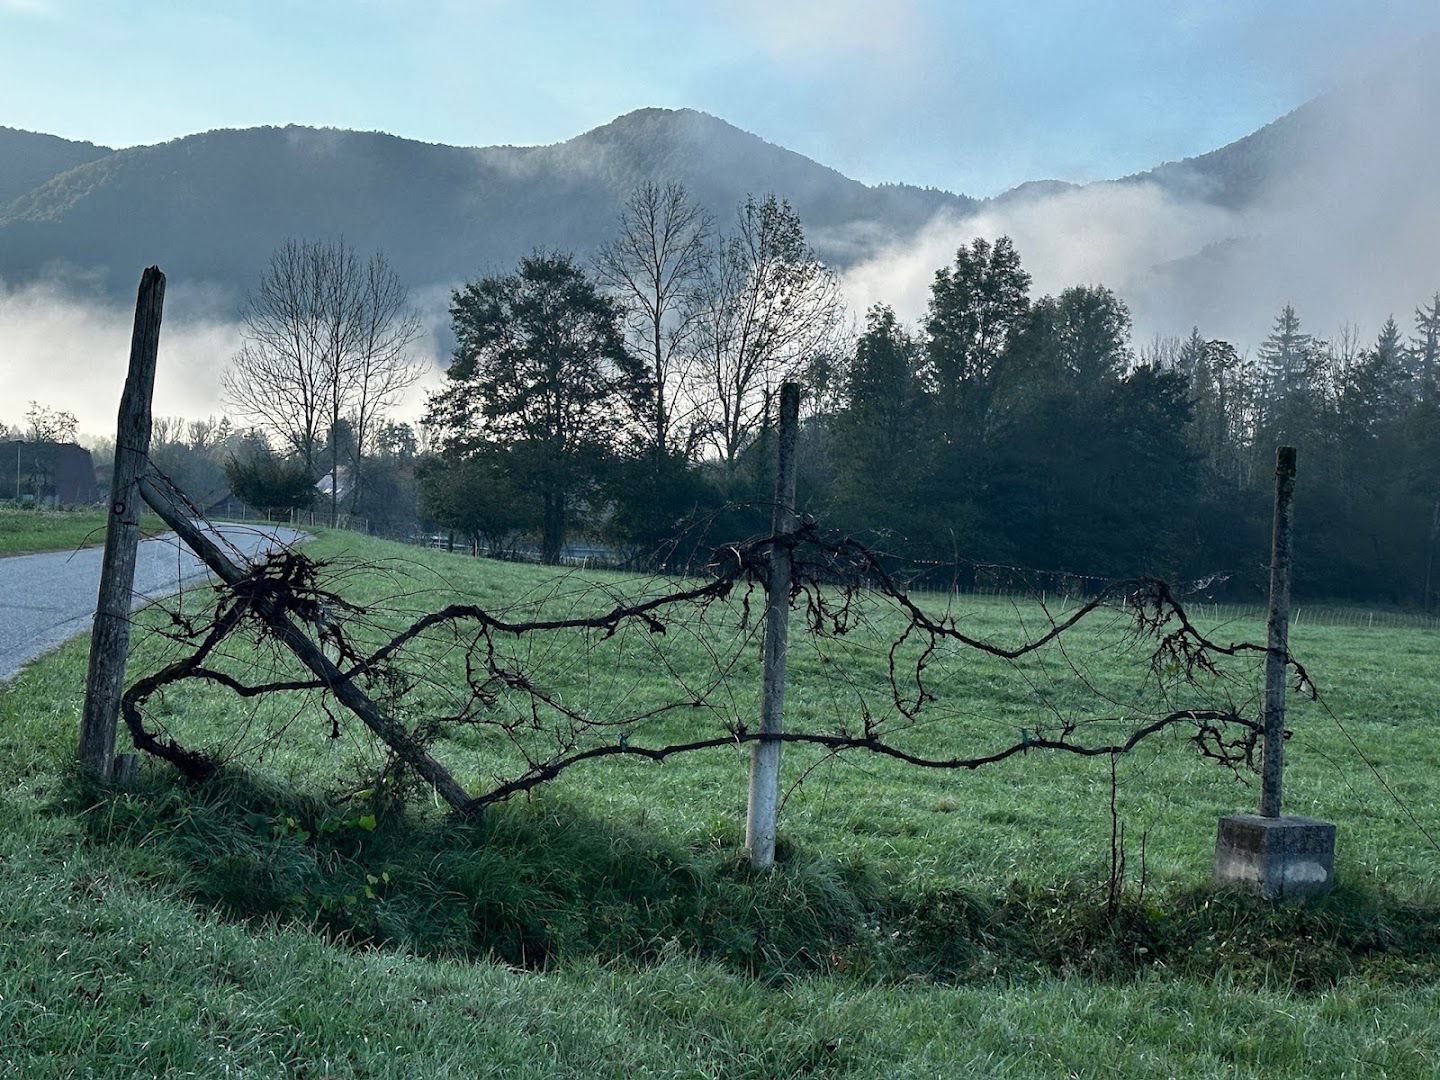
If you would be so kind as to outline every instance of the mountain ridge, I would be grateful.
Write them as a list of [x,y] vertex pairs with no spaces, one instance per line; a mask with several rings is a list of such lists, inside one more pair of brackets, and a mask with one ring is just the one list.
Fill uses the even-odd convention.
[[71,168],[114,152],[111,148],[79,140],[71,140],[41,132],[0,126],[0,219],[4,218],[7,205],[54,176]]
[[822,254],[844,263],[858,225],[881,223],[890,232],[919,228],[942,207],[963,211],[975,204],[964,196],[898,185],[872,187],[700,111],[643,109],[557,143],[523,147],[463,147],[413,140],[387,133],[295,125],[221,129],[101,154],[53,174],[10,201],[0,214],[0,274],[13,282],[37,279],[51,273],[83,275],[103,291],[121,292],[134,266],[157,261],[180,273],[243,291],[275,246],[291,235],[345,235],[358,246],[382,248],[412,281],[436,285],[509,263],[536,245],[590,250],[605,237],[625,196],[643,179],[677,179],[722,222],[746,192],[776,191],[793,201]]
[[[292,125],[218,129],[119,150],[0,128],[0,144],[19,148],[0,160],[0,193],[55,166],[56,170],[0,206],[0,277],[13,285],[57,276],[118,299],[131,289],[136,268],[157,262],[175,279],[214,285],[238,304],[277,245],[294,236],[343,236],[359,249],[382,249],[413,290],[433,290],[507,267],[535,247],[568,249],[585,256],[608,236],[625,197],[643,180],[679,180],[724,228],[744,195],[774,192],[794,204],[819,255],[841,270],[913,242],[937,222],[961,223],[975,211],[1017,209],[1072,192],[1146,185],[1173,199],[1213,208],[1236,222],[1235,233],[1265,232],[1261,218],[1296,190],[1296,172],[1314,165],[1305,196],[1330,187],[1336,149],[1387,93],[1385,79],[1322,95],[1223,147],[1110,181],[1078,186],[1061,180],[1031,181],[987,199],[901,183],[869,185],[701,110],[642,107],[556,143],[459,147],[374,131]],[[1427,118],[1440,81],[1427,69],[1406,89]],[[1427,195],[1406,189],[1399,196],[1423,207]],[[1174,278],[1185,259],[1167,258],[1164,272]],[[1208,276],[1213,258],[1195,263]]]

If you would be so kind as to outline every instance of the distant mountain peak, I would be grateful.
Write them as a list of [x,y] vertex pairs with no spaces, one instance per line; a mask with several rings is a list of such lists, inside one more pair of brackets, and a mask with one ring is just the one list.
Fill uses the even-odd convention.
[[598,142],[671,140],[689,146],[701,143],[723,146],[747,145],[800,158],[822,168],[828,168],[794,151],[765,139],[712,114],[691,108],[677,108],[646,107],[627,112],[606,123],[586,131],[557,145],[594,143]]
[[686,107],[677,108],[646,106],[624,113],[607,122],[589,130],[576,137],[580,138],[607,130],[622,131],[645,127],[672,127],[712,125],[719,128],[741,131],[738,127],[721,118],[697,109]]

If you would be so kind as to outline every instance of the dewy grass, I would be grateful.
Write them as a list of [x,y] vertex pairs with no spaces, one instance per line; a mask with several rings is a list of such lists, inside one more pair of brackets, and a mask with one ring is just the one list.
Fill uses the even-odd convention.
[[[1290,806],[1340,823],[1339,889],[1323,902],[1274,911],[1205,885],[1216,815],[1250,806],[1255,791],[1197,762],[1181,740],[1162,740],[1120,763],[1120,811],[1129,828],[1130,886],[1113,918],[1106,914],[1108,767],[1036,754],[972,774],[931,774],[861,757],[826,763],[787,747],[787,798],[778,871],[757,878],[740,857],[746,754],[722,749],[651,765],[624,760],[581,768],[464,826],[422,803],[395,810],[333,798],[341,777],[358,778],[366,747],[304,701],[254,708],[222,693],[178,691],[164,702],[166,723],[213,748],[257,743],[215,782],[193,787],[148,761],[135,791],[93,800],[66,781],[82,691],[84,648],[78,643],[36,663],[0,697],[0,1075],[473,1076],[1434,1076],[1440,1067],[1436,858],[1320,710],[1297,707],[1288,759]],[[1424,824],[1437,825],[1429,793],[1437,756],[1420,723],[1433,696],[1433,633],[1309,628],[1295,644],[1361,748]],[[361,600],[402,593],[419,609],[441,588],[499,607],[526,593],[558,602],[553,573],[325,536],[316,553],[404,559],[407,565],[355,572],[344,587]],[[597,706],[623,692],[633,705],[663,681],[644,651],[610,656],[602,670],[566,653],[571,641],[535,651],[564,693]],[[980,665],[961,674],[975,736],[1021,725],[1031,699],[997,668]],[[818,654],[797,652],[793,700],[797,721],[836,707]],[[505,758],[478,737],[437,746],[477,783]],[[1018,611],[1002,603],[974,603],[970,623],[990,633],[1013,632]],[[1096,665],[1120,662],[1099,638],[1080,650]],[[855,657],[846,683],[875,684],[874,667]],[[753,687],[736,685],[733,710],[753,708]],[[135,671],[154,660],[155,641],[137,651]],[[1141,834],[1148,884],[1138,893]],[[755,681],[749,660],[734,677]]]
[[[0,506],[0,556],[69,550],[104,544],[108,515],[104,510],[80,509],[38,509],[10,504]],[[146,536],[163,530],[163,524],[155,516],[147,514],[142,522],[142,531]]]

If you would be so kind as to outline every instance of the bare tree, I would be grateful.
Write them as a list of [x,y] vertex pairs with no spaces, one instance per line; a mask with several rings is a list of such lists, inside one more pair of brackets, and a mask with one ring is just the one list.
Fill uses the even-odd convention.
[[422,333],[419,315],[409,305],[407,292],[382,255],[376,253],[365,267],[360,299],[359,341],[351,376],[350,417],[354,447],[353,488],[360,490],[364,458],[373,452],[388,409],[421,376],[421,367],[410,362],[410,350]]
[[256,290],[248,297],[243,315],[245,342],[223,379],[226,400],[314,468],[324,411],[325,363],[320,331],[323,290],[319,289],[322,258],[320,245],[289,240],[273,254]]
[[153,446],[160,446],[184,442],[186,422],[183,417],[177,416],[170,417],[162,416],[154,416],[151,423],[151,437]]
[[787,201],[777,201],[772,194],[759,201],[749,196],[738,208],[736,233],[721,237],[709,247],[693,300],[694,344],[702,391],[697,403],[707,421],[705,436],[723,464],[727,479],[733,479],[741,453],[764,424],[768,407],[781,382],[799,373],[810,359],[829,348],[840,329],[843,306],[835,276],[821,263],[805,241],[799,218]]
[[694,350],[690,347],[696,331],[698,309],[689,302],[702,269],[711,224],[705,210],[691,200],[683,185],[672,181],[663,185],[647,180],[633,191],[619,215],[617,235],[601,247],[596,258],[597,281],[617,297],[625,310],[630,352],[644,361],[655,390],[643,416],[636,418],[644,441],[658,463],[677,451],[687,456],[695,451]]
[[358,465],[382,414],[421,373],[409,360],[409,350],[421,333],[418,317],[409,307],[406,291],[380,252],[364,263],[343,241],[289,241],[276,251],[244,311],[245,342],[224,380],[226,398],[235,408],[267,430],[315,471],[323,434],[329,434],[332,525],[338,516],[341,423],[349,421]]
[[39,443],[72,443],[77,439],[78,422],[76,417],[71,411],[54,409],[31,400],[25,416],[29,441]]
[[237,434],[228,417],[215,418],[213,415],[204,419],[187,422],[186,429],[188,442],[194,450],[204,453],[209,453],[228,442]]

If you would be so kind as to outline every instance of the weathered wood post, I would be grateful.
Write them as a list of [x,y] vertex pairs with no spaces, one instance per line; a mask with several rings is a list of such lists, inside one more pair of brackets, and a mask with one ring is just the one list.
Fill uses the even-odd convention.
[[780,398],[777,471],[771,533],[777,540],[771,546],[766,593],[766,626],[763,650],[763,678],[759,733],[763,737],[752,744],[746,831],[746,845],[752,867],[766,870],[774,861],[780,783],[781,741],[763,736],[782,734],[793,556],[788,540],[795,527],[795,462],[798,439],[800,389],[797,383],[784,383]]
[[119,409],[107,529],[96,613],[93,625],[85,699],[77,757],[81,767],[103,782],[112,780],[114,744],[128,649],[133,587],[142,503],[138,481],[148,467],[152,399],[165,288],[165,275],[153,265],[143,272],[138,291],[127,377]]
[[1260,814],[1268,818],[1280,817],[1283,785],[1284,730],[1289,653],[1288,645],[1293,548],[1293,503],[1296,472],[1296,451],[1294,447],[1280,446],[1276,455],[1276,483],[1272,533],[1263,720],[1263,757]]
[[1320,894],[1333,884],[1336,829],[1332,823],[1295,815],[1282,815],[1286,696],[1289,668],[1290,589],[1293,558],[1293,502],[1296,474],[1296,448],[1283,446],[1277,449],[1264,693],[1262,787],[1259,814],[1236,814],[1220,818],[1215,846],[1214,877],[1217,883],[1245,888],[1271,900],[1293,899]]

